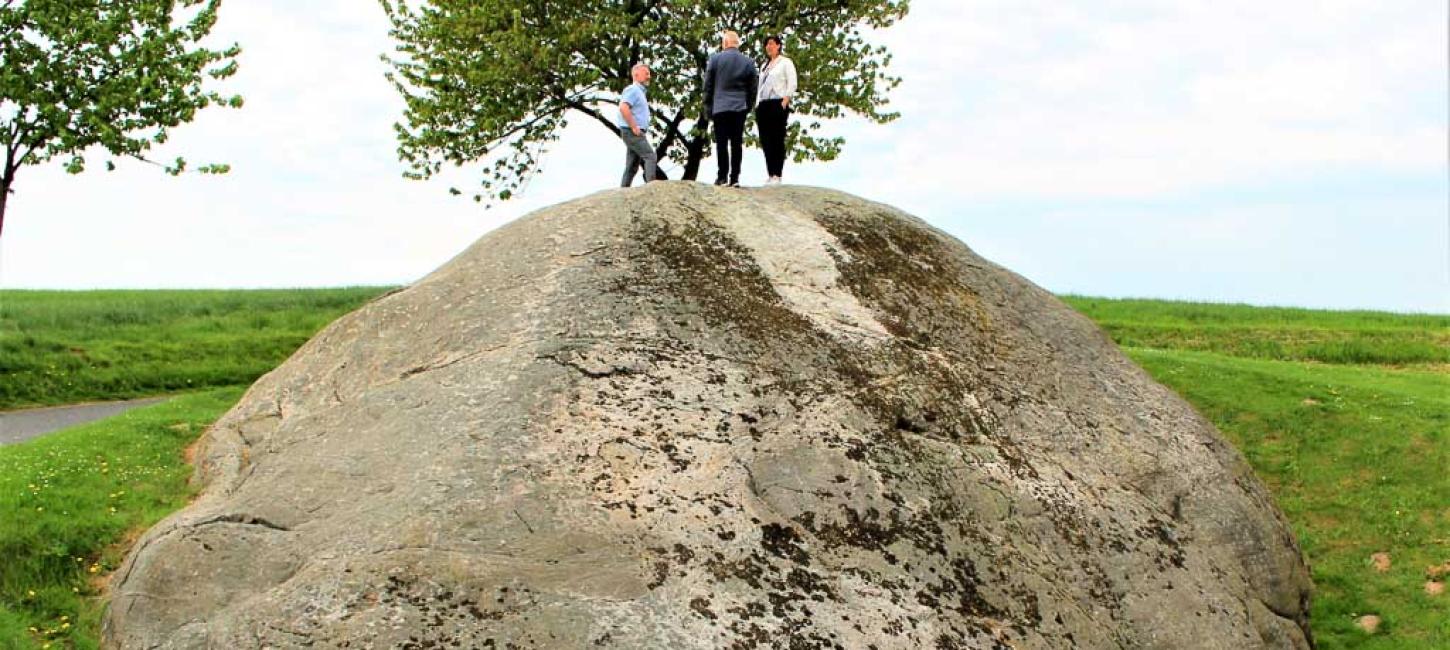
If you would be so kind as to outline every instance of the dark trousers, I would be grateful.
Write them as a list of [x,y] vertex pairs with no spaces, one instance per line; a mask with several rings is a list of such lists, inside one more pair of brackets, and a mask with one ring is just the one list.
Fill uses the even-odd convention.
[[756,119],[761,145],[766,161],[768,177],[781,177],[786,156],[786,144],[788,109],[782,107],[782,99],[769,99],[758,103],[756,110]]
[[741,167],[744,125],[748,111],[727,111],[714,114],[712,118],[714,125],[714,139],[716,146],[717,168],[717,182],[727,181],[733,183],[738,183]]

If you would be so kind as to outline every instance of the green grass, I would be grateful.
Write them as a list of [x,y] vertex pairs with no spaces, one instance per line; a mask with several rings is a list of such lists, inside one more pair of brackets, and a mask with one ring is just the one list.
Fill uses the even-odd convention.
[[1363,311],[1336,311],[1148,300],[1116,300],[1065,295],[1064,301],[1096,321],[1123,347],[1205,351],[1246,358],[1313,361],[1332,364],[1431,365],[1450,364],[1450,315],[1410,315]]
[[294,290],[114,291],[0,291],[0,378],[0,409],[146,396],[199,388],[247,384],[280,363],[324,325],[387,290],[381,287]]
[[186,482],[192,470],[183,460],[183,449],[240,397],[243,389],[234,387],[190,394],[104,420],[64,430],[26,443],[0,447],[0,549],[0,643],[0,648],[36,648],[50,642],[54,647],[97,648],[100,612],[97,579],[105,576],[120,563],[126,550],[124,541],[184,505],[193,493]]
[[[1450,374],[1417,371],[1236,358],[1210,353],[1133,348],[1128,354],[1160,381],[1188,399],[1242,451],[1293,524],[1311,568],[1316,587],[1311,620],[1320,648],[1450,648],[1450,597],[1431,598],[1423,593],[1426,568],[1450,560]],[[1385,622],[1373,638],[1354,627],[1356,617],[1375,613]],[[1374,571],[1369,558],[1376,552],[1389,552],[1393,566],[1387,574]]]
[[[1450,560],[1450,342],[1450,316],[1306,310],[1174,302],[1067,297],[1068,302],[1097,320],[1134,359],[1211,419],[1246,456],[1294,525],[1317,582],[1312,623],[1320,648],[1450,648],[1450,594],[1432,598],[1423,594],[1426,567]],[[325,323],[385,290],[379,289],[280,291],[0,292],[0,404],[42,404],[128,397],[205,384],[232,385],[0,450],[0,571],[0,647],[34,648],[46,637],[60,647],[94,648],[100,611],[89,567],[102,576],[122,558],[127,538],[181,505],[190,495],[180,450],[239,397],[242,386],[277,364]],[[1385,621],[1379,633],[1370,637],[1352,625],[1361,614],[1379,614]],[[1369,557],[1375,552],[1389,552],[1394,564],[1386,574],[1372,570]],[[60,626],[64,615],[72,627],[46,635]]]
[[[1069,296],[1063,300],[1100,324],[1151,375],[1186,398],[1236,445],[1268,486],[1296,530],[1316,583],[1311,624],[1320,648],[1450,648],[1450,596],[1429,597],[1423,592],[1427,568],[1450,560],[1450,364],[1450,316],[1319,310],[1148,300],[1122,300]],[[1356,617],[1369,613],[1385,621],[1377,634],[1371,636],[1354,627]],[[1390,553],[1392,570],[1381,574],[1370,567],[1372,553]]]

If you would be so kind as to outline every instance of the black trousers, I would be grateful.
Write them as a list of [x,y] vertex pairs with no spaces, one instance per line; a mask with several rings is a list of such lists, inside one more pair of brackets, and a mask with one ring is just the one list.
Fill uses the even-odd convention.
[[782,106],[782,99],[769,99],[759,103],[756,108],[756,122],[769,176],[774,177],[781,177],[786,156],[786,147],[785,143],[789,110]]
[[716,146],[717,168],[717,182],[727,181],[733,183],[738,183],[741,170],[744,124],[749,111],[727,111],[713,114],[712,118],[714,125],[714,139]]

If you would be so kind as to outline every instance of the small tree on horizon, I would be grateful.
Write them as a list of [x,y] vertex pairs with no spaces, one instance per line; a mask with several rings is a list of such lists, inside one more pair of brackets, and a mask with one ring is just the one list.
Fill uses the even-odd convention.
[[570,117],[582,117],[619,136],[613,119],[620,91],[630,83],[630,67],[638,61],[650,65],[655,74],[648,92],[659,160],[682,160],[684,179],[694,180],[712,145],[703,104],[703,76],[708,57],[719,48],[721,31],[735,29],[755,48],[770,34],[782,35],[800,78],[789,136],[794,160],[833,160],[840,152],[845,139],[823,134],[823,121],[852,113],[881,124],[898,117],[887,109],[886,93],[901,81],[886,73],[891,54],[867,41],[863,30],[887,28],[907,13],[909,0],[567,0],[544,2],[521,0],[411,0],[380,0],[390,21],[397,55],[384,58],[392,67],[387,76],[405,100],[404,122],[395,125],[406,177],[424,179],[441,172],[445,163],[460,166],[486,160],[475,200],[512,198],[539,166],[546,146],[558,140]]
[[[142,159],[152,145],[166,142],[170,129],[193,119],[198,110],[214,105],[241,107],[241,96],[225,97],[202,86],[207,79],[224,79],[237,71],[238,45],[215,51],[199,45],[215,25],[221,0],[0,0],[0,143],[4,148],[4,167],[0,171],[0,231],[3,227],[5,208],[19,169],[67,155],[66,171],[77,174],[85,169],[84,150],[99,145],[115,156]],[[180,158],[161,167],[174,176],[187,170],[186,160]],[[196,167],[200,173],[226,173],[228,165],[212,164]]]

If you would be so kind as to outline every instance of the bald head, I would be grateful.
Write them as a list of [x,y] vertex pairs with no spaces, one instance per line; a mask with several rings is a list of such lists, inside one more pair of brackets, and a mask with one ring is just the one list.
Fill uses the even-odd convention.
[[631,77],[634,82],[644,84],[650,80],[650,69],[646,64],[638,63],[631,68]]
[[731,30],[727,30],[722,33],[722,49],[738,48],[740,44],[740,37],[738,33]]

